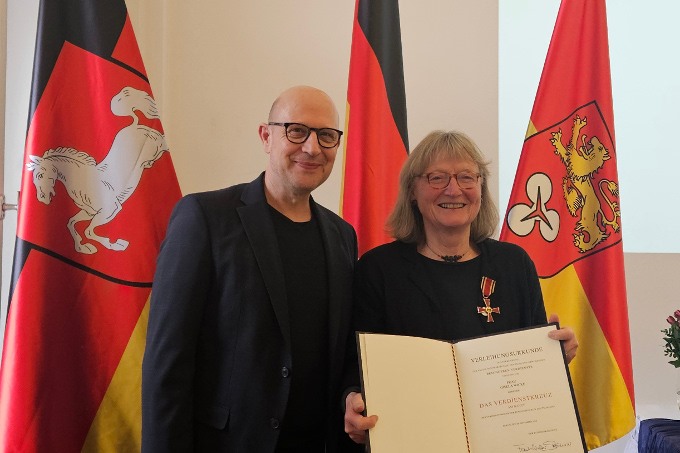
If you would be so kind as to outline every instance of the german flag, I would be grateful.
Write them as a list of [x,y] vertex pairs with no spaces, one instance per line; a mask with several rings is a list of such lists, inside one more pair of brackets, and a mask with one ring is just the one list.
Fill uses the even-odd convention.
[[156,259],[172,208],[181,195],[161,123],[124,0],[42,0],[40,6],[11,293],[0,375],[0,450],[28,452],[139,451],[141,443],[141,363],[144,349],[149,298]]
[[534,260],[540,278],[547,312],[559,314],[561,323],[573,327],[580,344],[578,355],[569,366],[588,449],[594,449],[622,437],[634,427],[634,394],[622,242],[622,233],[616,153],[605,0],[562,0],[530,119],[500,240],[521,245]]
[[340,211],[343,218],[353,225],[357,233],[360,254],[390,240],[385,231],[385,222],[395,203],[398,190],[398,176],[408,152],[405,97],[398,1],[394,0],[356,0],[347,99],[342,197]]

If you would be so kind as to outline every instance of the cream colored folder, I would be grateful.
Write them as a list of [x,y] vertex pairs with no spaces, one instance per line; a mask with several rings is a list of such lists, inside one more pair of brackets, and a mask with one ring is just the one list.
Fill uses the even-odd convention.
[[426,452],[514,453],[553,450],[560,453],[587,452],[579,420],[574,397],[561,345],[546,334],[555,328],[554,324],[451,343],[423,338],[365,333],[358,333],[363,391],[368,415],[378,414],[379,422],[369,432],[369,445],[371,453]]

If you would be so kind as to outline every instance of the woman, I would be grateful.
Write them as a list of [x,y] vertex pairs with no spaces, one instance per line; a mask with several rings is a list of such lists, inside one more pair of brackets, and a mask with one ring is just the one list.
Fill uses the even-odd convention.
[[[463,133],[436,131],[426,136],[410,154],[400,174],[398,200],[386,224],[396,241],[373,249],[362,256],[355,270],[354,307],[355,329],[361,331],[416,336],[447,340],[457,340],[547,323],[546,315],[536,269],[526,252],[518,246],[491,239],[498,221],[498,212],[488,189],[488,164],[473,141]],[[360,394],[352,392],[346,398],[345,428],[352,439],[360,443],[365,441],[365,430],[374,427],[377,417],[362,417],[364,403]],[[563,340],[568,361],[574,358],[578,344],[572,330],[567,328],[550,332],[551,338]],[[557,315],[552,315],[549,322],[558,322]]]

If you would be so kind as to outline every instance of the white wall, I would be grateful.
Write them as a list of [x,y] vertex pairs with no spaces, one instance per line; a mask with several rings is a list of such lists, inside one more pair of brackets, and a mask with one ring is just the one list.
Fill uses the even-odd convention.
[[[163,122],[182,190],[186,193],[222,187],[254,178],[265,167],[265,157],[257,137],[257,124],[265,120],[271,103],[278,93],[293,84],[311,84],[327,91],[344,114],[354,1],[300,0],[293,3],[225,0],[205,0],[200,2],[128,0],[128,6]],[[458,129],[469,133],[493,162],[499,162],[499,129],[504,130],[506,117],[499,117],[498,100],[508,88],[498,81],[499,17],[498,1],[430,0],[401,0],[403,54],[410,140],[412,147],[432,128]],[[680,267],[680,255],[643,255],[626,253],[634,371],[638,406],[648,412],[669,409],[675,393],[671,370],[662,354],[660,329],[664,327],[665,317],[677,308],[669,295],[675,294],[674,274]],[[38,0],[6,0],[8,8],[7,35],[7,63],[5,191],[11,202],[19,187],[24,143]],[[511,126],[515,148],[519,153],[548,42],[536,43],[536,52],[544,51],[538,68],[517,64],[527,81],[535,80],[528,102],[514,114],[520,126]],[[1,312],[5,313],[16,215],[10,212],[4,230]],[[342,157],[338,157],[333,175],[315,194],[316,199],[336,212],[339,204]],[[539,26],[551,32],[554,16]],[[620,149],[625,135],[616,123]],[[555,0],[533,0],[550,3],[556,14]],[[494,178],[493,194],[498,192],[498,178]],[[626,95],[614,92],[616,110],[618,97]],[[633,7],[638,3],[619,1]],[[622,445],[608,451],[622,451]]]
[[[6,0],[0,0],[0,106],[5,106],[6,67],[7,45],[7,5]],[[5,109],[0,107],[0,163],[4,161],[5,115]],[[5,310],[2,310],[2,304],[0,304],[0,326],[5,326]],[[2,250],[3,240],[1,232],[4,220],[0,220],[0,251]],[[0,170],[0,187],[4,187],[4,174]],[[0,277],[2,273],[0,269]]]
[[[6,74],[2,74],[6,86],[4,117],[4,192],[8,203],[15,204],[19,190],[27,126],[28,107],[33,58],[38,7],[38,0],[3,0],[7,7],[6,26],[6,52]],[[11,274],[13,249],[15,241],[17,216],[15,211],[8,211],[2,225],[2,290],[0,294],[0,309],[3,331],[6,320],[9,284]]]

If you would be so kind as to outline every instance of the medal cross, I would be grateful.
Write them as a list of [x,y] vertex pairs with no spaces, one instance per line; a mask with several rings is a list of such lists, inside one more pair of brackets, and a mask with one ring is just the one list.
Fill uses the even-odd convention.
[[490,300],[486,297],[483,298],[485,305],[484,307],[477,307],[478,313],[487,316],[487,322],[494,322],[493,318],[492,313],[500,314],[500,310],[499,307],[490,307]]

